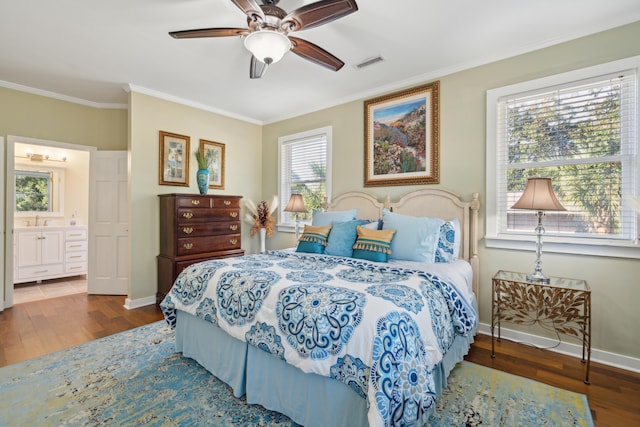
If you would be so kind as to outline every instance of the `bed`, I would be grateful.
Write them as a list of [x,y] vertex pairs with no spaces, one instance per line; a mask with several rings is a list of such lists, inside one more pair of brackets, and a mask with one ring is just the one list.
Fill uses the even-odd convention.
[[[196,264],[182,272],[161,304],[166,320],[176,330],[176,350],[193,359],[231,387],[235,396],[284,414],[303,426],[348,426],[425,425],[450,372],[468,351],[477,328],[478,258],[477,251],[478,193],[467,201],[444,189],[422,189],[406,194],[396,202],[381,201],[366,192],[349,192],[336,197],[302,234],[297,250],[267,251],[263,253]],[[345,254],[342,230],[356,231],[356,240],[347,244],[353,251]],[[417,237],[421,243],[418,249],[405,241]],[[423,254],[423,245],[430,249]]]

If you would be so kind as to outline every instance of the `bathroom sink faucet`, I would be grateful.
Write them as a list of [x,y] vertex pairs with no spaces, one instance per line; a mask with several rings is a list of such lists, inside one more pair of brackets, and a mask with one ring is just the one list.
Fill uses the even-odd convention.
[[39,226],[39,215],[36,215],[35,220],[35,226]]

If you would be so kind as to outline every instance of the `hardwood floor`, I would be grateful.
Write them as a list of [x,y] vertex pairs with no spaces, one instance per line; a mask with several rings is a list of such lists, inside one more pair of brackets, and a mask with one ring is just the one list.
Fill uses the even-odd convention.
[[[83,294],[77,294],[47,300],[19,304],[0,313],[0,366],[4,366],[156,321],[162,319],[161,311],[155,305],[132,310],[123,307],[124,296],[99,296]],[[584,385],[584,366],[578,359],[504,340],[496,345],[497,358],[491,358],[491,338],[484,335],[478,335],[466,360],[549,384],[558,387],[587,395],[596,426],[603,427],[640,425],[640,374],[627,371],[592,362],[591,369],[591,385]]]
[[150,323],[164,318],[160,310],[156,305],[130,310],[123,307],[125,297],[119,296],[88,295],[84,293],[19,304],[0,312],[0,366],[4,366],[45,354]]

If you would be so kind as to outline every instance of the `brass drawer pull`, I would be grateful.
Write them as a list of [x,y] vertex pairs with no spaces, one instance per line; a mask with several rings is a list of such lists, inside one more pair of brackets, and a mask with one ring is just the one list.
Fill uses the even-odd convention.
[[235,218],[238,216],[238,212],[231,212],[229,213],[230,217]]
[[232,239],[231,238],[230,243],[234,245],[237,244],[237,239]]
[[191,227],[184,227],[183,230],[184,233],[187,234],[191,234],[193,232],[193,228]]
[[223,204],[227,206],[231,205],[231,201],[227,200],[226,200],[222,203],[225,203]]
[[230,230],[235,231],[239,228],[238,227],[237,225],[230,225]]
[[184,248],[188,250],[192,249],[193,245],[192,243],[185,243],[183,246]]
[[192,202],[191,203],[196,206],[198,206],[200,204],[200,200],[194,199],[190,201]]
[[183,212],[183,217],[187,219],[191,219],[193,217],[193,213],[189,212],[185,212],[184,214]]

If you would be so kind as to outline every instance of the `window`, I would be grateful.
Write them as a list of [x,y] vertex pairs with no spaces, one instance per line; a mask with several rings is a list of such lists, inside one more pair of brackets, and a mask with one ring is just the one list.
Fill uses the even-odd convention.
[[638,83],[639,57],[489,91],[487,95],[487,172],[487,192],[487,245],[513,247],[504,241],[522,241],[535,234],[536,218],[533,213],[509,208],[520,198],[529,177],[551,177],[555,193],[567,211],[544,213],[545,245],[551,241],[560,252],[563,243],[567,252],[582,252],[574,245],[591,245],[593,249],[581,251],[603,253],[602,247],[628,248],[608,252],[617,256],[638,257],[638,213],[632,208],[631,199],[638,196],[639,163],[638,152]]
[[321,209],[324,202],[330,199],[331,178],[330,152],[332,128],[326,127],[287,136],[280,137],[278,141],[279,157],[279,198],[281,202],[279,210],[279,230],[292,230],[295,222],[294,214],[283,211],[292,193],[302,194],[308,214],[299,214],[298,219],[302,221],[311,221],[313,209]]
[[51,211],[51,191],[52,173],[44,171],[15,170],[15,212],[47,212]]

